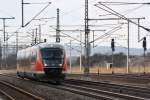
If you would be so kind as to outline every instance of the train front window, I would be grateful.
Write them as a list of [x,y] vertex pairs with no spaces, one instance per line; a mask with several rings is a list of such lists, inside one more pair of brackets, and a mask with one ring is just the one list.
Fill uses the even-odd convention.
[[58,59],[62,58],[63,54],[63,51],[60,49],[52,49],[46,48],[41,50],[42,52],[42,58],[45,59]]
[[62,64],[63,62],[63,50],[62,49],[54,48],[43,48],[45,49],[41,49],[42,57],[43,61],[45,65],[50,66],[57,64]]

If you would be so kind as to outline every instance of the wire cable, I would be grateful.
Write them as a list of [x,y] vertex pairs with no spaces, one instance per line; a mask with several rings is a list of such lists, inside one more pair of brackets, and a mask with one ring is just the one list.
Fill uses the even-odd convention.
[[140,5],[138,4],[149,5],[150,3],[150,2],[144,3],[131,2],[100,2],[106,5]]
[[[147,28],[141,25],[140,25],[133,21],[127,18],[123,15],[117,12],[105,5],[100,2],[99,1],[99,4],[94,4],[96,5],[95,6],[99,8],[112,14],[119,17],[120,18],[121,18],[130,22],[136,25],[137,25],[147,31],[150,32],[150,29]],[[106,8],[109,9],[107,10],[103,8],[98,6],[100,4],[101,5]]]
[[89,43],[92,43],[98,40],[103,38],[104,37],[113,33],[121,29],[121,27],[123,24],[120,25],[112,29],[99,37]]

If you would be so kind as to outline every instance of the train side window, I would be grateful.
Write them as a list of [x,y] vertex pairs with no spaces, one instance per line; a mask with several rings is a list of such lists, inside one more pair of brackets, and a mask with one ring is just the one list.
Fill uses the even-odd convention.
[[30,54],[29,49],[26,53],[26,65],[29,65]]
[[37,55],[37,51],[33,52],[35,53],[34,56],[35,54],[34,59],[36,62]]
[[33,62],[33,51],[31,51],[31,62]]
[[30,49],[29,56],[29,61],[31,62],[32,55],[32,51]]
[[31,62],[35,62],[35,55],[34,51],[32,51]]

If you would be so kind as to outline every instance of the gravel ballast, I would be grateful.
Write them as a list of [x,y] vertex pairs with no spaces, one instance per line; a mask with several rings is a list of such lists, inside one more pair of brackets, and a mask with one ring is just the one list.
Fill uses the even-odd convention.
[[12,77],[4,76],[0,76],[0,80],[6,81],[15,85],[25,90],[29,91],[29,92],[41,97],[45,99],[46,100],[96,100],[96,99],[81,95],[72,93],[72,92],[65,91],[63,90],[57,89],[57,85],[47,84],[49,83],[43,84],[43,83],[30,80],[26,79],[22,79],[14,77],[15,76],[13,73]]

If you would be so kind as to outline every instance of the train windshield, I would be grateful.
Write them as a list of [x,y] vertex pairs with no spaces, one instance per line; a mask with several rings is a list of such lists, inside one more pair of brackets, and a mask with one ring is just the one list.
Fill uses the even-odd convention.
[[42,57],[44,64],[44,65],[48,67],[49,66],[54,67],[59,66],[56,64],[63,64],[63,62],[64,54],[62,49],[54,48],[43,48],[45,49],[41,49]]
[[42,58],[45,59],[62,59],[63,57],[63,50],[61,49],[55,48],[57,49],[53,48],[54,49],[50,48],[45,48],[41,50],[42,54]]

